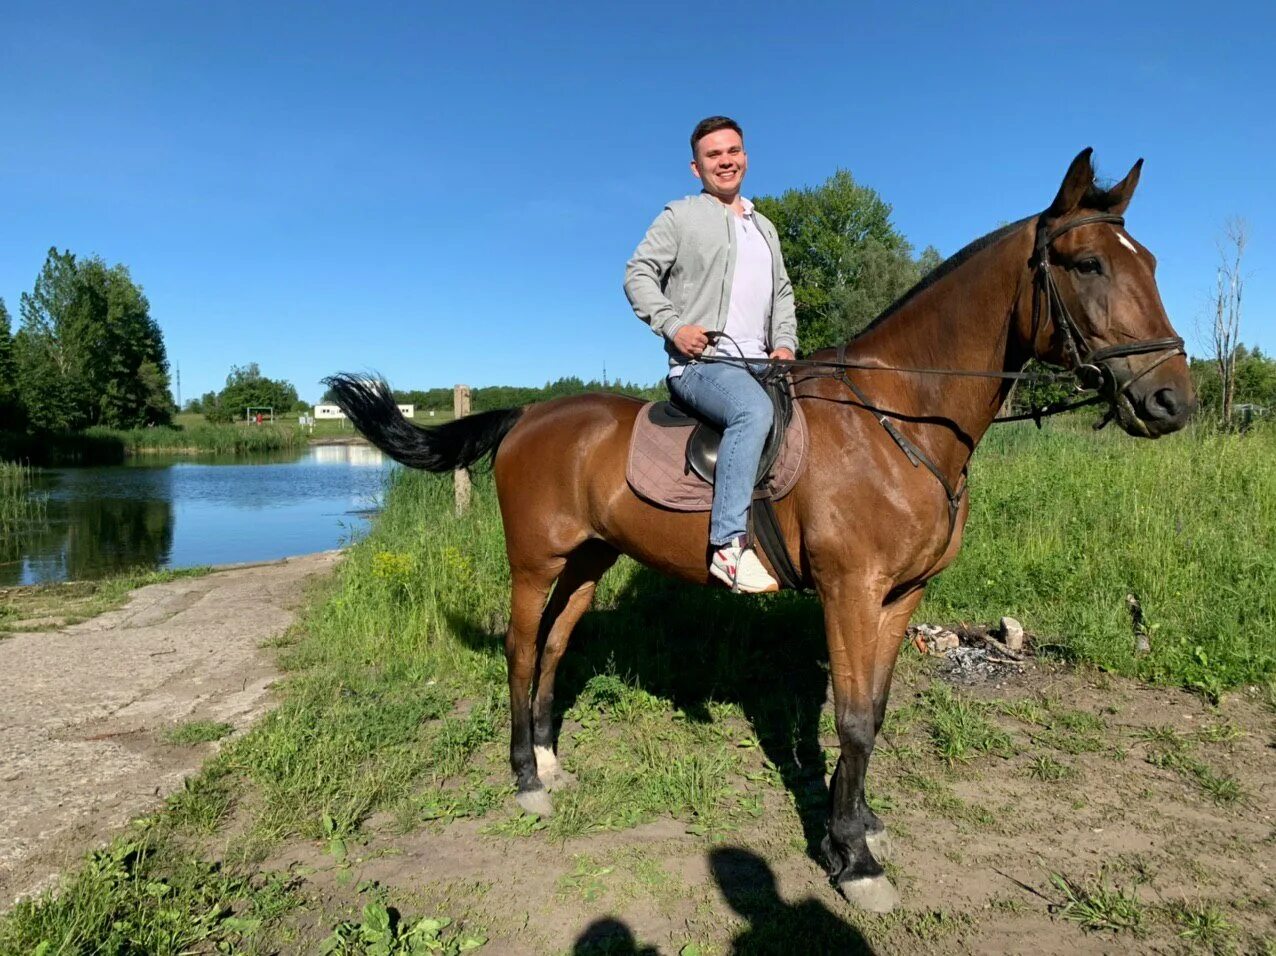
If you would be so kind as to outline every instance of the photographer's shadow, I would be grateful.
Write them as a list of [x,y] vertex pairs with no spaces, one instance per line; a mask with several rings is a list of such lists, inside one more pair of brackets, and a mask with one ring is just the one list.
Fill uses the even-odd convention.
[[713,849],[709,855],[711,871],[730,907],[750,924],[732,940],[732,954],[769,954],[785,952],[855,954],[873,955],[873,949],[861,932],[831,911],[818,899],[808,898],[794,904],[786,903],[778,894],[775,876],[767,863],[758,855],[745,849],[727,847]]

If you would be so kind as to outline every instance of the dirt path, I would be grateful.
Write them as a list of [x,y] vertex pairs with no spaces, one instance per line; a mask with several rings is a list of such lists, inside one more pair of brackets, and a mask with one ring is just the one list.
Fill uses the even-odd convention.
[[165,743],[164,733],[178,723],[194,720],[222,722],[241,730],[269,707],[268,687],[278,674],[262,643],[283,633],[293,621],[307,582],[331,569],[340,556],[334,551],[143,587],[132,594],[126,606],[57,631],[18,634],[0,641],[0,671],[6,678],[0,733],[0,909],[48,885],[59,869],[80,859],[87,847],[157,803],[208,757],[209,745],[186,747]]
[[[286,952],[313,952],[338,918],[358,920],[360,906],[382,891],[406,914],[451,915],[488,939],[481,956],[601,954],[938,953],[1030,953],[1034,956],[1085,956],[1114,953],[1276,952],[1276,758],[1276,714],[1251,694],[1234,693],[1217,709],[1182,691],[1057,666],[1031,664],[1019,677],[955,691],[966,704],[963,734],[988,721],[997,746],[949,766],[935,758],[925,716],[908,716],[936,680],[932,668],[901,675],[870,785],[893,833],[889,870],[903,894],[902,908],[884,918],[854,910],[838,896],[807,852],[795,795],[779,785],[759,748],[748,749],[739,782],[741,809],[713,833],[670,819],[558,838],[505,804],[476,819],[429,819],[404,835],[400,820],[370,821],[366,842],[336,860],[322,843],[296,841],[266,865],[299,878],[317,913]],[[654,739],[654,720],[597,714],[587,726],[567,719],[559,749],[585,787],[611,761],[620,737]],[[504,781],[504,738],[486,748],[490,780]],[[823,786],[814,780],[811,815],[822,829]],[[723,745],[749,736],[743,722],[723,735]],[[607,739],[596,764],[582,742]],[[558,794],[561,809],[572,813],[572,790]],[[829,711],[823,744],[833,752]]]

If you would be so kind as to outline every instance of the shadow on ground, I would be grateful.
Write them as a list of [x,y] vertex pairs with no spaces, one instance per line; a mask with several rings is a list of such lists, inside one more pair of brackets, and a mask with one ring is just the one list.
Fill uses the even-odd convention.
[[[775,875],[765,861],[755,853],[739,848],[718,848],[709,853],[711,872],[729,907],[748,924],[732,940],[730,952],[738,955],[789,952],[860,954],[871,956],[873,950],[864,936],[817,900],[809,898],[794,904],[787,903],[778,895]],[[601,954],[623,954],[635,956],[655,956],[656,948],[639,945],[627,924],[610,917],[594,921],[578,938],[572,951],[575,956],[597,956]]]
[[[709,703],[737,704],[750,724],[765,755],[775,765],[800,814],[809,855],[818,860],[818,847],[825,834],[828,795],[824,780],[824,758],[819,738],[819,717],[828,692],[827,657],[820,604],[813,597],[789,592],[763,596],[744,596],[674,581],[640,567],[609,607],[587,613],[578,625],[559,671],[555,696],[556,722],[571,708],[590,677],[608,672],[671,702],[693,721],[711,721]],[[458,617],[448,620],[451,627],[468,645],[489,651],[504,638]]]

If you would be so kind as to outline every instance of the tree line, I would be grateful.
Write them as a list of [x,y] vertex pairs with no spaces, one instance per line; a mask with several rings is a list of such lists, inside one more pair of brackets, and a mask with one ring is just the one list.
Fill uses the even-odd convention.
[[289,381],[272,379],[262,374],[257,362],[253,362],[243,366],[233,366],[222,390],[206,392],[201,398],[189,400],[183,410],[194,413],[202,413],[211,423],[228,423],[244,420],[249,408],[272,409],[276,417],[286,413],[310,410],[311,405],[300,398],[294,385]]
[[18,330],[13,333],[8,309],[0,299],[0,429],[37,431],[74,431],[93,426],[128,428],[167,423],[172,415],[167,356],[161,331],[150,315],[148,300],[122,264],[108,266],[101,257],[77,258],[73,253],[51,248],[32,290],[20,296]]

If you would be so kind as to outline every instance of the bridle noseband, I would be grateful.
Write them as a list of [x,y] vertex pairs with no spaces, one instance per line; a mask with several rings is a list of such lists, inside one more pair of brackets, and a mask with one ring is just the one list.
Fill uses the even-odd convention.
[[[1056,334],[1063,338],[1063,349],[1070,368],[1084,389],[1096,391],[1110,403],[1113,415],[1119,404],[1130,405],[1126,392],[1138,380],[1176,355],[1185,354],[1183,338],[1176,336],[1136,341],[1132,343],[1093,348],[1071,315],[1058,290],[1049,259],[1050,246],[1060,236],[1080,226],[1095,223],[1109,223],[1123,227],[1124,217],[1112,214],[1096,214],[1075,219],[1049,230],[1044,219],[1037,227],[1033,258],[1034,278],[1033,314],[1030,340],[1035,360],[1044,361],[1038,352],[1039,336],[1043,326],[1053,322]],[[1114,359],[1161,352],[1166,354],[1139,373],[1122,381],[1109,364]],[[1132,418],[1138,420],[1129,406]]]

